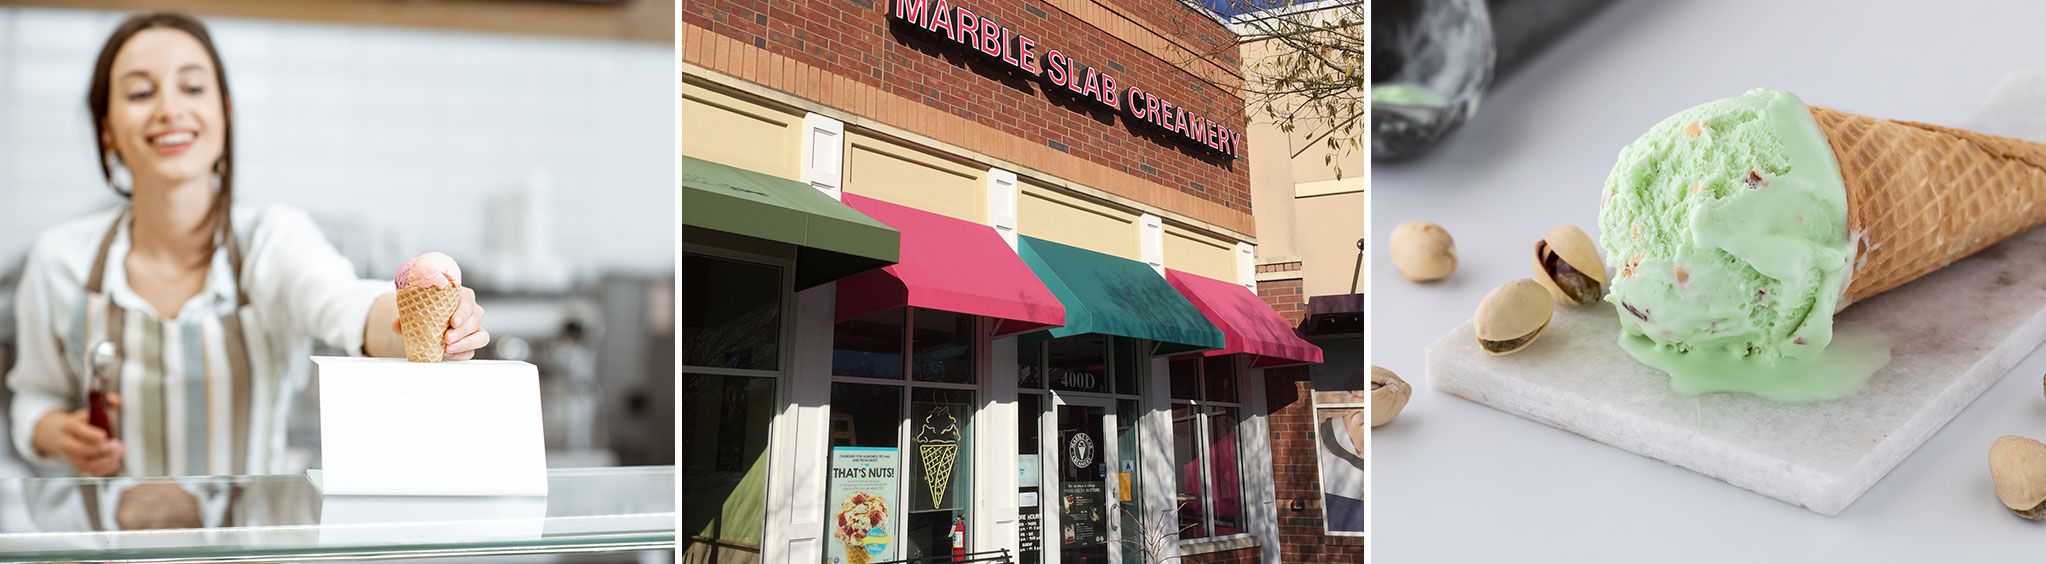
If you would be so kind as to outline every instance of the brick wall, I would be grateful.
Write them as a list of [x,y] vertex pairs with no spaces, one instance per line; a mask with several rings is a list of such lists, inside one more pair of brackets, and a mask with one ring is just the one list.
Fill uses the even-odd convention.
[[1218,60],[1232,67],[1240,67],[1241,63],[1234,45],[1234,39],[1229,33],[1218,33],[1208,16],[1188,8],[1179,0],[1113,0],[1122,13],[1173,38],[1189,49],[1216,55]]
[[[1299,278],[1274,280],[1264,280],[1257,282],[1257,295],[1284,318],[1290,326],[1298,327],[1308,314],[1303,287],[1304,280]],[[1259,265],[1260,274],[1264,274],[1266,267],[1271,265]],[[1297,263],[1291,263],[1297,267]]]
[[1258,564],[1260,550],[1256,547],[1246,548],[1185,556],[1176,561],[1185,564]]
[[[1242,233],[1252,234],[1246,138],[1238,138],[1238,159],[1221,158],[1192,142],[1080,99],[968,49],[887,17],[891,0],[821,0],[805,2],[774,2],[767,0],[707,0],[682,3],[683,61],[849,112]],[[1176,0],[1128,0],[1146,4],[1131,6],[1097,0],[966,0],[972,11],[1032,37],[1040,54],[1056,48],[1076,60],[1116,76],[1122,90],[1134,84],[1245,136],[1242,98],[1210,82],[1241,82],[1235,65],[1188,61],[1191,51],[1217,52],[1234,60],[1239,54],[1227,29],[1183,7],[1172,5],[1180,30],[1143,29],[1147,23],[1121,14],[1160,10]],[[1189,29],[1226,43],[1215,49],[1181,39]],[[1169,37],[1189,51],[1179,51],[1159,37]]]
[[1309,371],[1305,366],[1266,369],[1267,406],[1272,437],[1273,474],[1282,563],[1359,563],[1364,559],[1364,538],[1326,535],[1324,527],[1323,498],[1316,457]]

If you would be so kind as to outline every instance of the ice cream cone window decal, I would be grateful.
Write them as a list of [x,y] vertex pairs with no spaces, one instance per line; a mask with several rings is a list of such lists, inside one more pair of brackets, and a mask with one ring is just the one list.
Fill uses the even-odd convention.
[[918,429],[915,439],[932,507],[945,507],[945,495],[956,464],[959,445],[960,430],[949,406],[938,406],[931,409]]
[[1091,466],[1094,462],[1096,457],[1096,447],[1091,436],[1083,433],[1073,434],[1068,443],[1068,457],[1071,464],[1075,467],[1083,468]]

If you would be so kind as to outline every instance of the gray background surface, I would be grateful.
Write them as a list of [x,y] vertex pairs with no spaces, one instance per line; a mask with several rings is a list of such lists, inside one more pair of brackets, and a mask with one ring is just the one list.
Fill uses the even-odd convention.
[[[1371,358],[1415,384],[1415,397],[1396,422],[1373,430],[1371,509],[1372,562],[1969,562],[2037,560],[2046,544],[2046,525],[2012,517],[1994,497],[1986,462],[1989,443],[2004,433],[2046,438],[2046,399],[2040,395],[2046,355],[2035,351],[1841,515],[1831,518],[1431,389],[1422,370],[1423,346],[1467,321],[1483,294],[1501,281],[1530,276],[1529,254],[1535,240],[1555,224],[1576,223],[1595,237],[1599,191],[1619,149],[1657,121],[1688,106],[1763,86],[1795,92],[1808,102],[1878,116],[1951,124],[1967,121],[1998,82],[2011,73],[2046,68],[2045,4],[2024,2],[1620,1],[1496,87],[1472,121],[1432,153],[1414,162],[1372,168]],[[1381,245],[1395,224],[1411,219],[1435,220],[1455,236],[1461,263],[1455,277],[1425,286],[1406,282],[1392,267]]]

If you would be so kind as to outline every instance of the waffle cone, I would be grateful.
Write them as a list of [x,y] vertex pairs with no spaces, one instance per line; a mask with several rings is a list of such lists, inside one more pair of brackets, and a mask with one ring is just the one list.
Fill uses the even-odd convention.
[[958,448],[957,444],[926,444],[918,446],[933,507],[944,507],[944,495],[949,485]]
[[868,564],[871,560],[871,555],[867,552],[862,544],[846,544],[846,550],[847,564]]
[[400,324],[405,343],[406,359],[413,362],[441,362],[445,354],[448,321],[459,305],[461,297],[461,286],[438,287],[414,286],[398,290],[397,297]]
[[1814,106],[1811,113],[1831,145],[1845,182],[1850,240],[1855,243],[1854,265],[1841,307],[1893,289],[2046,222],[2046,174],[2046,144],[1995,136],[1924,123],[1878,119]]

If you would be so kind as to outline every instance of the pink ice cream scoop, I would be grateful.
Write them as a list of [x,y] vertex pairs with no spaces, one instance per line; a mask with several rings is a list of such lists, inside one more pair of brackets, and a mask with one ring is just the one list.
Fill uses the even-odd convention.
[[395,279],[396,288],[401,290],[413,285],[419,285],[433,287],[460,286],[462,278],[460,268],[450,256],[440,252],[429,252],[403,262],[399,267]]

